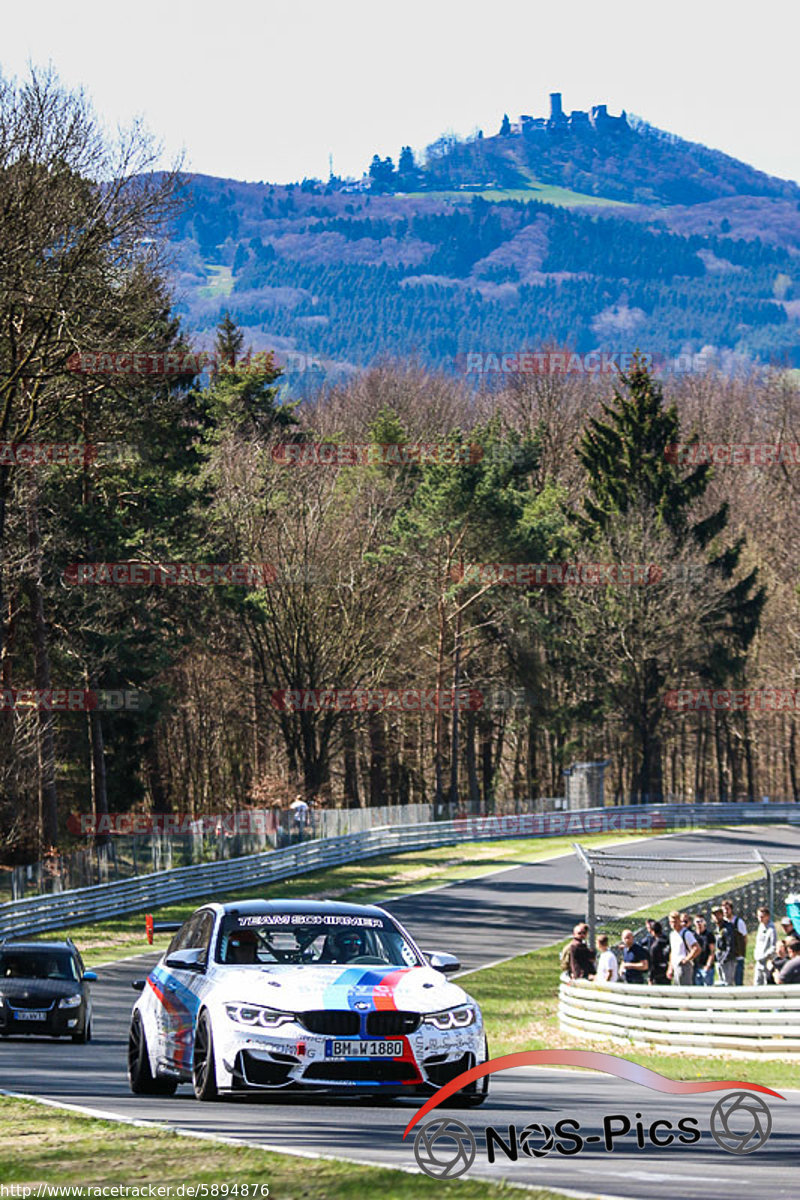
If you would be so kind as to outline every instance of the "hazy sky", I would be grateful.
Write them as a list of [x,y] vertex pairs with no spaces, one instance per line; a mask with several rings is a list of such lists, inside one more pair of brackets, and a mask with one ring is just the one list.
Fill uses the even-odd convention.
[[502,113],[544,115],[550,91],[562,91],[566,110],[606,101],[612,114],[626,108],[662,128],[722,150],[774,175],[800,180],[797,91],[800,3],[796,0],[770,0],[762,6],[740,0],[604,0],[409,0],[391,5],[381,0],[230,0],[226,3],[142,0],[122,6],[96,0],[27,0],[27,4],[4,5],[0,65],[5,75],[24,75],[28,63],[53,64],[67,85],[83,85],[102,118],[111,126],[140,114],[171,157],[183,149],[188,169],[238,179],[286,182],[308,175],[327,177],[330,152],[338,175],[361,175],[375,151],[396,158],[402,143],[421,149],[445,131],[496,133]]

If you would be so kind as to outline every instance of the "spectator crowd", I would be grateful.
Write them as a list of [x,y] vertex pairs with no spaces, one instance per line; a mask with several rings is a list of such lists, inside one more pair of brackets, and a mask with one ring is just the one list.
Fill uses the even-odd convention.
[[778,932],[767,907],[758,908],[758,925],[752,938],[744,918],[736,913],[731,900],[726,900],[712,910],[710,929],[704,915],[673,911],[669,915],[669,928],[665,931],[660,920],[646,920],[646,932],[637,940],[633,930],[623,929],[619,945],[612,948],[608,933],[599,933],[594,950],[588,943],[589,927],[583,921],[574,927],[572,941],[562,949],[560,960],[561,971],[571,978],[644,985],[709,986],[742,986],[745,982],[745,969],[749,942],[751,946],[752,984],[800,984],[800,939],[789,916],[782,917]]

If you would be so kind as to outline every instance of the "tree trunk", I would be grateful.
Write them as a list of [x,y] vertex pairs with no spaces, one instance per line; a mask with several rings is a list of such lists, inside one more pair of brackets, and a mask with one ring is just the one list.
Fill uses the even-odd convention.
[[748,798],[751,802],[755,801],[757,792],[756,785],[756,774],[753,747],[753,742],[750,724],[747,711],[743,711],[744,735],[744,743],[747,778]]
[[4,602],[5,592],[4,567],[5,563],[5,531],[7,507],[7,500],[10,483],[10,467],[3,464],[0,468],[0,661],[4,660],[6,643],[5,632],[5,606]]
[[477,715],[473,710],[469,710],[466,719],[465,754],[468,780],[469,796],[469,805],[471,814],[477,816],[480,812],[480,790],[476,762],[476,754],[475,743],[477,720]]
[[[87,714],[87,725],[90,759],[90,774],[92,805],[92,812],[95,830],[95,845],[100,846],[107,845],[111,840],[110,834],[104,827],[101,832],[97,832],[98,828],[105,825],[103,818],[109,817],[103,731],[100,711],[91,707]],[[85,670],[84,678],[87,691],[96,691],[95,682]]]
[[[537,725],[534,713],[530,712],[527,718],[527,759],[526,770],[527,778],[526,782],[530,800],[534,801],[539,798],[540,791],[538,779],[537,742]],[[532,802],[531,807],[535,807]]]
[[443,752],[444,730],[441,696],[443,691],[445,672],[445,640],[446,620],[444,596],[440,595],[437,605],[438,625],[436,692],[436,702],[434,716],[434,751],[435,771],[434,820],[441,817],[444,797],[443,780]]
[[788,757],[789,773],[792,790],[793,801],[796,803],[800,802],[800,790],[798,777],[797,750],[796,736],[797,732],[796,722],[790,718],[790,732],[788,742]]
[[[51,674],[41,581],[41,549],[35,489],[31,480],[28,514],[28,544],[31,557],[33,574],[29,576],[26,584],[28,593],[34,650],[34,685],[37,691],[46,694],[51,691]],[[38,717],[41,762],[42,840],[45,849],[56,847],[59,841],[54,725],[52,710],[39,706]]]
[[714,722],[714,737],[717,779],[717,800],[724,801],[729,800],[727,785],[724,758],[724,752],[722,723],[723,719],[719,713],[715,713]]
[[461,658],[462,624],[462,614],[460,609],[457,616],[455,636],[453,676],[453,698],[451,740],[451,770],[449,799],[451,810],[455,811],[458,804],[458,781],[460,746],[459,738],[460,732],[460,721],[459,698]]
[[385,777],[386,759],[385,734],[381,713],[377,712],[370,712],[368,718],[368,733],[370,749],[369,781],[370,787],[370,806],[379,806],[385,803],[386,791]]
[[343,755],[344,763],[344,793],[345,805],[350,808],[356,808],[360,807],[358,780],[356,738],[356,734],[352,716],[346,712],[342,718]]

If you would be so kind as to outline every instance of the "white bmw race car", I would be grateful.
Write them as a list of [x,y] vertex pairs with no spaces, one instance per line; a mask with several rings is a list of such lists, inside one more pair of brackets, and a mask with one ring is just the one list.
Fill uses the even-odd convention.
[[[132,1012],[127,1067],[133,1093],[171,1095],[181,1082],[191,1082],[198,1100],[212,1100],[224,1091],[297,1089],[426,1096],[489,1056],[480,1008],[461,988],[444,977],[460,966],[451,954],[424,954],[398,922],[382,908],[331,902],[249,900],[229,905],[209,904],[196,911],[178,930],[163,957],[147,978],[132,985],[142,993]],[[480,1105],[488,1091],[488,1075],[455,1095],[457,1105]]]

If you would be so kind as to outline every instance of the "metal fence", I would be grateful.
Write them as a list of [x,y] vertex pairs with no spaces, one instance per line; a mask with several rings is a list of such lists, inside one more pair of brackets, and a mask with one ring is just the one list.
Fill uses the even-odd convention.
[[559,1024],[563,1031],[581,1039],[583,1046],[588,1040],[611,1041],[628,1047],[689,1048],[693,1053],[718,1054],[722,1052],[731,1057],[783,1058],[800,1055],[800,1037],[796,1031],[800,1014],[800,988],[788,986],[689,988],[661,987],[562,979],[559,990]]
[[0,894],[14,900],[37,894],[58,892],[127,879],[143,874],[209,862],[232,859],[289,846],[299,841],[343,836],[389,825],[429,823],[433,820],[433,804],[411,804],[353,809],[308,809],[306,822],[301,826],[290,809],[248,809],[228,814],[219,822],[202,818],[184,822],[185,828],[180,832],[169,833],[169,813],[166,829],[135,833],[114,833],[106,844],[94,844],[32,864],[0,869]]
[[[586,872],[586,917],[591,945],[600,929],[617,938],[625,926],[631,926],[637,939],[645,935],[644,916],[658,920],[668,929],[668,911],[678,908],[704,914],[712,930],[711,911],[729,898],[736,914],[744,919],[749,928],[757,926],[757,909],[764,904],[775,914],[787,895],[800,887],[800,857],[773,850],[770,855],[752,848],[749,855],[716,852],[712,855],[626,854],[624,849],[605,850],[588,848],[576,843],[575,848]],[[800,810],[792,806],[770,806],[767,815],[761,806],[755,806],[757,819],[796,823]],[[727,824],[730,814],[718,805],[718,810],[702,812],[702,825]]]
[[608,832],[657,832],[668,826],[679,827],[729,823],[734,814],[739,824],[756,820],[784,822],[800,818],[800,806],[725,805],[676,805],[632,806],[563,812],[532,812],[391,826],[338,837],[323,838],[264,853],[164,870],[92,886],[29,897],[0,904],[0,936],[56,929],[226,891],[252,887],[320,869],[371,857],[478,840],[515,837],[541,837]]
[[[744,919],[749,931],[758,926],[757,909],[766,904],[776,922],[781,911],[785,911],[785,897],[800,888],[800,862],[775,870],[767,864],[764,876],[734,888],[723,889],[712,897],[690,905],[691,911],[705,916],[708,929],[713,932],[715,928],[711,914],[714,909],[720,907],[723,900],[730,900],[736,916]],[[661,922],[663,928],[668,931],[668,912],[672,910],[670,909],[652,914]],[[643,925],[634,931],[635,939],[640,940],[649,932]]]
[[640,810],[611,811],[594,809],[576,813],[526,813],[392,826],[335,838],[317,839],[267,853],[176,868],[84,888],[41,895],[0,904],[0,936],[55,929],[186,900],[287,879],[303,873],[371,857],[464,842],[526,836],[561,836],[569,829],[588,833],[601,827],[614,831],[624,829],[644,831],[663,828],[663,816]]

